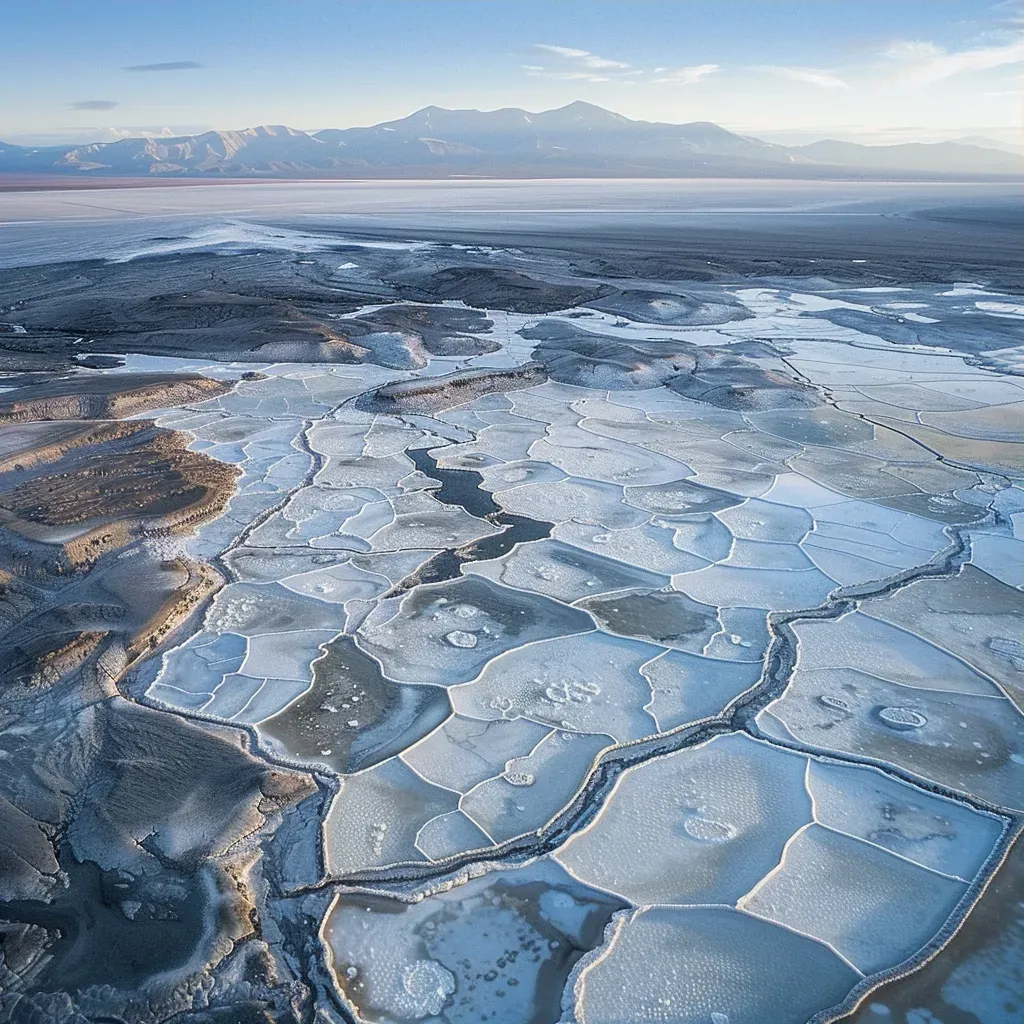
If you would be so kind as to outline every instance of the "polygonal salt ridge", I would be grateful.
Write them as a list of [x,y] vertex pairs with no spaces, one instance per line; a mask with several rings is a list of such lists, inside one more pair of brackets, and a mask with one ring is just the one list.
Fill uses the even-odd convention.
[[477,411],[475,403],[471,402],[466,405],[451,409],[439,410],[434,414],[435,421],[444,424],[448,430],[455,431],[462,430],[474,436],[482,429],[492,424],[484,414]]
[[788,845],[781,864],[738,903],[739,908],[825,942],[865,976],[890,969],[908,960],[937,936],[967,893],[966,883],[919,866],[876,845],[834,831],[815,823],[800,831]]
[[544,436],[544,426],[521,420],[514,424],[486,427],[478,431],[474,441],[448,446],[444,449],[444,456],[449,457],[477,453],[507,461],[527,458],[530,445],[539,438]]
[[415,841],[415,846],[428,860],[436,862],[460,855],[468,851],[483,849],[494,846],[494,841],[460,809],[439,815],[427,822],[420,828]]
[[422,827],[437,816],[458,810],[459,794],[429,784],[398,758],[393,757],[362,772],[345,777],[332,803],[324,824],[324,853],[326,870],[331,877],[339,878],[405,863],[426,861],[426,855],[415,845]]
[[329,565],[317,567],[282,578],[280,584],[295,593],[333,604],[343,604],[353,600],[372,600],[390,588],[390,581],[378,574],[359,568],[347,560]]
[[282,709],[258,724],[264,745],[292,761],[321,764],[338,773],[357,773],[390,758],[439,726],[452,712],[445,690],[435,687],[397,684],[383,677],[376,661],[358,649],[347,634],[322,645],[322,654],[313,660],[313,685]]
[[602,754],[614,745],[612,738],[606,735],[584,735],[553,729],[531,750],[524,751],[521,756],[509,760],[499,774],[480,783],[467,792],[461,801],[462,810],[496,843],[504,843],[536,833],[549,826],[578,796]]
[[912,632],[947,651],[991,680],[1019,706],[1024,706],[1024,660],[1016,654],[1021,645],[1016,639],[1024,612],[1024,594],[969,564],[954,578],[918,580],[881,600],[863,606],[864,613]]
[[482,721],[454,714],[437,729],[402,752],[401,758],[429,782],[465,794],[482,782],[502,775],[511,761],[529,754],[552,732],[551,728],[525,719]]
[[1024,740],[1020,731],[1020,712],[1005,697],[921,688],[896,683],[854,669],[837,668],[802,671],[798,666],[785,693],[757,718],[765,732],[825,753],[836,751],[883,764],[895,764],[905,772],[956,793],[969,795],[994,806],[1019,807],[1024,786]]
[[521,426],[528,422],[524,418],[515,414],[510,398],[503,396],[504,404],[500,406],[489,406],[481,404],[483,399],[496,396],[481,396],[464,405],[451,410],[444,410],[438,413],[435,418],[442,423],[459,423],[472,417],[476,424],[476,428],[491,426]]
[[1019,589],[1024,589],[1024,541],[1016,537],[1001,537],[988,534],[977,534],[971,532],[971,564],[1007,585]]
[[851,553],[857,553],[853,546],[862,546],[871,550],[870,558],[882,555],[893,559],[892,565],[907,566],[922,562],[948,546],[948,538],[941,525],[918,517],[911,517],[901,513],[894,513],[895,525],[878,525],[877,506],[859,502],[851,504],[851,511],[863,509],[864,518],[852,523],[838,519],[838,515],[846,510],[844,506],[830,506],[816,512],[813,531],[801,542],[805,544],[829,545],[843,551],[842,545],[849,545]]
[[727,557],[721,560],[719,565],[744,568],[788,571],[797,571],[813,569],[815,564],[801,545],[792,543],[735,538]]
[[[523,459],[502,462],[477,454],[472,454],[461,457],[466,460],[472,459],[477,460],[476,464],[463,467],[476,469],[482,476],[481,488],[495,493],[504,491],[529,484],[540,483],[544,484],[556,482],[566,479],[568,474],[546,461]],[[459,465],[452,468],[463,468]]]
[[397,491],[397,481],[406,476],[416,468],[411,459],[405,454],[376,459],[357,457],[351,458],[329,456],[315,478],[315,482],[318,486],[332,488],[373,488],[389,494]]
[[[256,635],[248,638],[248,650],[240,671],[249,676],[295,680],[308,686],[312,679],[312,663],[320,654],[321,645],[333,639],[339,633],[337,629],[302,629]],[[294,695],[281,703],[283,707]]]
[[688,467],[676,459],[630,444],[594,434],[585,429],[558,425],[549,428],[545,437],[533,442],[530,447],[530,457],[556,466],[571,475],[622,484],[650,485],[668,482],[688,473]]
[[234,633],[217,634],[203,629],[189,638],[180,646],[164,653],[155,682],[178,688],[184,691],[212,693],[225,674],[238,671],[245,659],[248,647],[246,638]]
[[667,529],[672,531],[672,546],[681,551],[687,551],[702,562],[720,561],[729,557],[735,542],[729,531],[716,516],[709,512],[697,512],[679,516],[657,515],[651,517],[650,524],[658,529]]
[[971,494],[963,488],[977,483],[975,474],[949,468],[935,461],[898,464],[881,458],[809,447],[803,456],[790,460],[791,467],[804,475],[853,498],[862,498],[905,511],[917,511],[931,518],[949,522],[976,521],[985,515],[969,505],[986,507],[987,503],[976,500],[965,503],[954,495],[958,492]]
[[220,445],[233,443],[253,447],[269,446],[281,443],[289,446],[296,432],[296,425],[292,423],[271,423],[247,417],[218,414],[214,415],[163,417],[156,419],[159,424],[187,431],[198,439]]
[[[638,448],[661,453],[689,464],[704,461],[692,454],[694,444],[697,455],[703,455],[703,445],[710,446],[709,450],[719,449],[722,453],[738,461],[740,467],[756,468],[758,461],[734,445],[722,440],[723,436],[738,429],[746,429],[747,424],[738,414],[707,409],[694,403],[695,409],[693,418],[675,414],[670,418],[665,412],[659,416],[650,411],[645,422],[601,420],[589,418],[584,422],[582,429],[591,434],[629,444]],[[696,414],[708,411],[705,419]]]
[[969,883],[975,878],[999,843],[1007,821],[959,802],[913,787],[876,768],[841,765],[835,762],[810,759],[806,782],[813,802],[815,820],[833,830],[873,844],[928,869]]
[[[577,879],[617,894],[635,904],[733,904],[778,864],[791,837],[812,820],[810,800],[804,786],[807,758],[734,733],[645,762],[623,772],[597,818],[575,835],[554,855]],[[662,850],[658,858],[629,856],[629,850]]]
[[502,461],[486,454],[474,452],[464,453],[449,453],[449,447],[434,449],[430,457],[435,461],[437,467],[444,469],[463,470],[482,474],[488,468],[505,464]]
[[386,496],[383,500],[369,501],[354,515],[345,520],[335,533],[322,535],[309,540],[310,546],[347,548],[357,551],[363,551],[372,546],[371,542],[381,531],[395,523],[397,517],[393,500]]
[[567,477],[563,480],[545,483],[543,487],[520,487],[500,492],[500,503],[507,511],[538,519],[558,523],[570,518],[599,525],[609,530],[619,530],[643,525],[650,515],[626,504],[623,500],[622,488],[613,484],[576,477]]
[[[246,720],[245,715],[269,681],[264,678],[258,678],[235,673],[225,674],[222,681],[216,688],[210,701],[201,708],[205,715],[229,721],[236,720]],[[158,685],[150,688],[149,694],[159,698]],[[276,688],[288,684],[275,679]]]
[[576,606],[589,612],[601,628],[609,633],[651,642],[662,646],[700,653],[721,626],[717,606],[696,602],[683,593],[666,589],[621,591],[605,596],[594,596],[578,601]]
[[709,560],[676,545],[676,538],[682,534],[688,544],[687,529],[676,524],[656,525],[647,521],[636,527],[613,529],[607,529],[603,525],[572,520],[556,522],[552,534],[554,538],[568,545],[663,576],[688,572],[707,564]]
[[571,401],[571,408],[574,412],[582,414],[584,418],[580,423],[581,428],[590,429],[595,425],[610,423],[626,423],[645,424],[649,422],[643,409],[631,408],[616,404],[610,399],[610,393],[597,392],[580,396]]
[[718,609],[718,616],[723,629],[712,638],[703,652],[703,656],[735,662],[753,661],[762,662],[772,638],[768,628],[769,613],[766,609],[735,606],[723,606]]
[[416,470],[405,477],[401,478],[398,482],[398,488],[402,493],[406,493],[418,491],[436,491],[440,489],[441,485],[439,481],[429,476],[420,470]]
[[[200,432],[213,425],[225,421],[227,414],[211,405],[200,411],[189,406],[175,408],[164,411],[157,411],[152,417],[158,426],[186,431],[200,437]],[[252,423],[253,429],[266,429],[266,424],[254,423],[246,418],[242,420],[246,423]]]
[[464,573],[482,575],[511,587],[543,594],[568,603],[593,595],[634,588],[661,589],[669,583],[668,577],[635,568],[627,563],[604,557],[556,540],[545,539],[515,546],[512,551],[499,560],[475,562],[465,566]]
[[[448,684],[473,679],[493,656],[537,639],[593,630],[593,622],[587,615],[546,598],[504,588],[481,577],[468,576],[441,583],[422,585],[403,597],[397,614],[372,613],[358,630],[358,643],[380,660],[388,677],[403,681]],[[473,634],[478,642],[472,647],[448,639],[453,632]]]
[[819,1011],[840,1003],[863,977],[823,944],[727,907],[656,907],[618,915],[610,939],[597,954],[584,959],[575,972],[573,1019],[593,1024],[618,1024],[626,1020],[708,1022],[712,1024],[804,1024]]
[[[958,386],[955,390],[938,389],[935,385],[922,382],[900,382],[856,385],[851,389],[870,401],[864,404],[883,407],[891,416],[905,411],[912,415],[925,411],[961,411],[984,408],[993,403],[989,389],[979,385]],[[1021,391],[1016,385],[994,380],[991,390],[1002,397],[1003,401],[1020,401],[1023,396]],[[972,390],[977,397],[970,397]]]
[[422,432],[391,417],[375,416],[372,424],[366,434],[360,456],[374,458],[386,457],[403,454],[413,441],[422,438]]
[[678,478],[661,484],[630,486],[624,487],[624,500],[635,507],[660,515],[686,515],[694,513],[714,513],[743,503],[744,498],[725,491],[699,484],[690,479]]
[[[537,861],[524,868],[495,871],[453,886],[427,891],[412,904],[383,896],[342,895],[335,903],[323,929],[337,983],[359,1019],[408,1020],[434,1009],[452,1024],[474,1024],[487,1019],[519,1024],[556,1019],[565,979],[582,952],[599,944],[608,920],[620,904],[604,895],[587,890],[550,861]],[[411,1003],[411,995],[428,996]]]
[[[674,575],[672,579],[673,588],[686,593],[696,600],[708,604],[716,603],[721,606],[740,607],[752,607],[768,610],[793,610],[815,606],[822,603],[838,586],[835,580],[827,576],[815,567],[804,568],[748,567],[720,563]],[[745,542],[753,545],[761,542]]]
[[549,381],[526,390],[511,392],[508,396],[512,404],[512,413],[521,419],[551,426],[576,427],[583,417],[572,409],[572,404],[575,399],[590,392],[590,389],[579,389]]
[[814,510],[816,517],[814,529],[801,543],[801,547],[822,571],[846,586],[883,578],[932,560],[948,546],[949,540],[940,524],[861,502],[851,502]]
[[[300,506],[295,508],[288,507],[273,514],[250,533],[246,542],[261,548],[282,549],[335,548],[345,550],[363,550],[368,546],[362,537],[371,534],[393,518],[393,508],[381,494],[370,490],[356,491],[334,491],[323,488],[311,487],[299,492]],[[327,508],[319,508],[321,501]]]
[[277,582],[267,583],[236,583],[228,585],[216,594],[204,621],[206,629],[218,633],[231,633],[249,637],[262,634],[294,630],[324,628],[342,631],[344,622],[344,611],[323,601],[314,600]]
[[374,551],[350,555],[351,563],[358,568],[387,580],[392,586],[405,579],[434,556],[439,553],[439,549],[404,549],[399,551],[389,552],[378,552]]
[[373,427],[374,417],[367,413],[358,413],[354,420],[342,419],[319,420],[306,430],[306,439],[311,450],[321,455],[332,456],[339,459],[358,459],[362,454],[366,441],[367,434]]
[[618,743],[641,739],[656,733],[655,723],[645,709],[651,699],[651,689],[639,668],[665,649],[595,631],[587,634],[538,641],[507,652],[489,662],[475,681],[450,689],[455,711],[482,720],[512,719],[522,717],[560,730],[612,736]]
[[386,501],[386,495],[381,490],[371,487],[355,487],[342,489],[328,488],[312,485],[303,488],[294,493],[281,510],[281,516],[293,523],[298,524],[325,514],[333,514],[339,524],[358,514],[367,503]]
[[829,621],[802,620],[791,625],[799,643],[797,671],[804,672],[837,668],[849,668],[905,687],[993,697],[1002,695],[991,680],[949,652],[908,629],[868,614],[876,602],[867,602],[864,611],[855,610]]
[[[762,672],[762,660],[728,660],[671,649],[643,665],[640,670],[650,684],[652,699],[645,709],[654,718],[659,732],[667,732],[723,714],[732,702],[759,682]],[[752,654],[757,652],[734,645],[733,652]],[[731,635],[743,642],[738,634]]]
[[747,498],[740,503],[716,512],[716,516],[736,538],[777,542],[800,543],[815,525],[815,519],[809,511],[791,506],[777,504],[757,498]]
[[488,536],[502,532],[502,528],[474,516],[462,508],[440,502],[428,492],[422,491],[396,496],[391,502],[393,517],[379,523],[368,535],[374,550],[381,551],[428,547],[440,549],[459,548]]

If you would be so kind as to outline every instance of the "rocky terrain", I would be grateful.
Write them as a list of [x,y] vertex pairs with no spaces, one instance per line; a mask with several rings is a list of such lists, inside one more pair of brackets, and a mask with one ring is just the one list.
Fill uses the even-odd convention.
[[[198,232],[190,225],[103,258],[0,269],[0,1022],[172,1024],[412,1024],[610,1024],[653,1020],[720,1023],[995,1024],[1024,1008],[1020,939],[1024,761],[1023,304],[1010,284],[1021,259],[1001,235],[951,231],[926,254],[893,245],[866,264],[786,242],[773,264],[762,262],[763,237],[715,243],[608,237],[351,236],[229,223]],[[975,279],[935,268],[954,249]]]

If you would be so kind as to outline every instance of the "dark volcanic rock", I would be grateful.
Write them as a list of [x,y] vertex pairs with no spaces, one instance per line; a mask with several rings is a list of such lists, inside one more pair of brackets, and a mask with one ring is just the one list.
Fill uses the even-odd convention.
[[427,414],[466,403],[481,395],[524,389],[542,383],[547,378],[540,363],[529,363],[512,370],[476,370],[399,382],[383,386],[360,397],[355,406],[361,410],[399,415],[415,413]]
[[391,281],[404,297],[414,301],[438,302],[444,300],[460,300],[470,306],[482,309],[495,309],[524,313],[547,313],[570,308],[598,299],[609,290],[605,286],[552,284],[513,270],[475,267],[451,267],[432,274],[420,275],[406,274]]
[[722,300],[728,297],[720,291],[707,295],[639,290],[625,290],[618,293],[590,302],[592,308],[626,317],[635,321],[660,324],[688,326],[714,324],[751,318],[752,313],[737,301],[727,302]]
[[358,309],[366,297],[339,290],[330,280],[331,267],[317,262],[299,264],[257,251],[243,256],[200,253],[147,256],[122,263],[88,262],[75,264],[71,274],[66,265],[0,270],[0,293],[7,304],[5,317],[23,324],[26,334],[3,334],[0,349],[41,354],[67,361],[88,357],[92,350],[109,353],[143,352],[170,356],[232,358],[334,362],[358,362],[368,358],[368,350],[352,344],[337,324],[336,316]]
[[533,356],[545,366],[553,380],[572,385],[620,390],[646,389],[664,384],[681,372],[693,369],[697,363],[696,348],[687,342],[678,340],[634,341],[588,331],[563,322],[542,322],[525,328],[519,332],[526,339],[539,341]]
[[480,310],[452,307],[438,307],[396,304],[355,319],[345,319],[344,326],[353,338],[361,337],[358,332],[352,332],[352,324],[370,331],[390,331],[413,333],[420,339],[423,348],[432,355],[445,356],[472,356],[497,351],[499,347],[494,341],[473,336],[483,333],[489,333],[494,324]]

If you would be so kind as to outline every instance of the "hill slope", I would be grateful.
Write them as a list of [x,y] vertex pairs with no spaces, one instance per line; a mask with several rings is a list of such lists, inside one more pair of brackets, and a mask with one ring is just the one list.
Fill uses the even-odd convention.
[[817,177],[919,174],[934,176],[1023,175],[1024,161],[1012,154],[962,143],[863,146],[829,140],[791,148],[734,133],[708,121],[677,124],[636,121],[581,101],[556,109],[535,113],[511,107],[487,112],[426,107],[404,118],[363,128],[322,130],[313,134],[278,125],[170,138],[139,138],[71,147],[25,147],[0,143],[0,173],[143,176],[262,177],[381,177],[516,176],[666,176]]

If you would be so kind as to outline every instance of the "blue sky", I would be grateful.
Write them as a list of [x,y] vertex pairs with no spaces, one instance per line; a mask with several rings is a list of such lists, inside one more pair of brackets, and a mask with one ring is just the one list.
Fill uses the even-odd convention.
[[1020,131],[1024,58],[1024,3],[951,0],[646,0],[204,0],[94,0],[88,3],[30,0],[6,6],[0,29],[0,139],[19,141],[106,139],[132,134],[284,123],[301,128],[342,127],[399,117],[427,104],[484,109],[512,105],[539,110],[583,98],[633,117],[667,121],[712,120],[737,130],[788,142],[828,136],[883,142],[982,134],[1011,142]]

